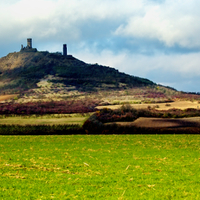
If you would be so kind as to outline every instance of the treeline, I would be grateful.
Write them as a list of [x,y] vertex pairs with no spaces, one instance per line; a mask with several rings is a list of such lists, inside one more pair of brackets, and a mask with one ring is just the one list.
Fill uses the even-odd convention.
[[28,125],[24,126],[16,125],[0,125],[0,135],[97,135],[101,134],[105,135],[128,134],[145,134],[143,135],[152,134],[199,134],[200,130],[200,128],[198,127],[186,127],[171,129],[173,128],[146,128],[130,126],[121,126],[114,124],[109,124],[100,127],[98,126],[94,127],[94,125],[92,129],[86,129],[86,126],[82,127],[78,125],[52,125],[54,126],[48,125]]
[[24,126],[20,125],[0,125],[0,135],[60,135],[77,134],[82,134],[86,132],[78,125],[75,125],[71,124],[69,125],[28,125]]
[[51,114],[63,114],[80,113],[84,113],[93,112],[97,110],[95,107],[97,106],[99,102],[95,100],[88,99],[86,100],[78,100],[58,101],[43,102],[39,102],[19,103],[11,103],[1,104],[0,107],[0,114],[3,115],[11,115],[9,114],[16,115],[25,115],[36,114],[40,115]]

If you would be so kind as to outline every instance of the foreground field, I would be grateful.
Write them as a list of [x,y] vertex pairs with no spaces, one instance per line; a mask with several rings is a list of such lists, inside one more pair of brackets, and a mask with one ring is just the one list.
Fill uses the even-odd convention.
[[73,135],[71,136],[0,136],[0,146],[1,152],[0,161],[0,198],[3,199],[200,199],[200,193],[199,186],[200,180],[199,168],[200,160],[199,154],[200,146],[200,135],[127,135],[87,136]]

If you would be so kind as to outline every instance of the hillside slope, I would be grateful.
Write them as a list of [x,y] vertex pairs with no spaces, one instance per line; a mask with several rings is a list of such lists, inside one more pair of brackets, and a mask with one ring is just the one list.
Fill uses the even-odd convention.
[[151,80],[146,79],[128,75],[120,72],[116,69],[96,64],[88,64],[75,58],[71,56],[64,56],[58,53],[40,52],[14,52],[16,53],[11,53],[4,57],[0,59],[0,89],[1,93],[17,93],[38,87],[37,84],[41,79],[43,79],[49,75],[53,75],[54,79],[49,81],[56,83],[61,83],[69,87],[75,87],[80,91],[94,91],[107,89],[111,89],[128,88],[146,86],[151,85],[155,85]]

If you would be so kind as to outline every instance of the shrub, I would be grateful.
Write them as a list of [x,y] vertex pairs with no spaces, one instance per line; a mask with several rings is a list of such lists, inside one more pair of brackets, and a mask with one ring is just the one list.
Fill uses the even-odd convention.
[[132,110],[134,110],[130,104],[125,104],[121,106],[120,110],[124,112],[128,112]]
[[59,114],[66,113],[64,114],[77,113],[82,113],[93,112],[97,110],[95,107],[98,105],[98,101],[94,101],[87,99],[88,100],[84,102],[83,100],[61,101],[40,102],[32,102],[21,104],[22,103],[17,103],[15,104],[11,103],[1,104],[0,107],[0,114],[11,114],[20,115],[39,114],[41,115],[46,114]]
[[82,127],[85,131],[86,129],[86,133],[93,132],[93,133],[97,133],[101,132],[103,125],[103,123],[99,121],[96,115],[97,114],[93,114],[88,120],[86,120]]

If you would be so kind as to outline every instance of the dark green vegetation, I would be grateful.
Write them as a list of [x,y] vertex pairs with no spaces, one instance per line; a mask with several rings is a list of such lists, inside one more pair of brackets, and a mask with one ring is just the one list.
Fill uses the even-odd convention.
[[199,183],[200,185],[199,163],[200,135],[128,135],[118,136],[114,135],[108,136],[85,136],[76,135],[72,136],[0,136],[0,148],[1,152],[0,159],[0,199],[64,199],[150,199],[154,200],[159,199],[192,199],[196,200],[200,198]]
[[[0,59],[0,81],[2,84],[0,87],[1,93],[5,92],[8,93],[17,93],[33,88],[37,87],[36,83],[38,82],[47,75],[53,75],[60,79],[54,80],[54,82],[59,83],[63,83],[67,86],[74,86],[81,91],[95,91],[99,89],[113,89],[126,88],[150,85],[155,85],[154,83],[146,79],[141,78],[132,76],[119,72],[113,68],[103,66],[96,64],[87,64],[71,56],[63,56],[57,53],[39,52],[19,52],[15,53],[11,53],[4,57]],[[105,83],[107,85],[105,88]]]
[[0,125],[0,135],[60,135],[85,134],[85,132],[81,127],[80,125],[76,124],[64,124],[58,125],[60,124],[55,124],[53,125],[25,125],[27,126],[21,125]]

